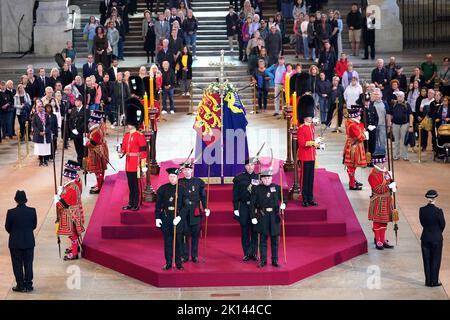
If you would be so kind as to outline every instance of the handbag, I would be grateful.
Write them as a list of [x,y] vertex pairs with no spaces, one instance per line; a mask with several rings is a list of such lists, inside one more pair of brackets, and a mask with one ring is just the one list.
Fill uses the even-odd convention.
[[409,145],[412,149],[416,144],[416,140],[414,132],[411,132],[407,131],[404,138],[404,145],[407,146]]
[[87,41],[88,39],[88,35],[84,33],[83,36],[83,41]]
[[429,116],[425,116],[423,120],[420,123],[421,126],[423,130],[430,131],[432,130],[432,120]]

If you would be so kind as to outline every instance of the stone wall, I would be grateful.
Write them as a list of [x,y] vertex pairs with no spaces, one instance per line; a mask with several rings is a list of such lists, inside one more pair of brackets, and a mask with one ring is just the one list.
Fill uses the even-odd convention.
[[375,46],[377,52],[399,52],[403,50],[403,29],[400,20],[400,12],[396,0],[369,0],[367,10],[371,11],[375,10],[377,19],[380,15],[379,22],[376,26],[377,28],[375,38],[376,43]]
[[24,16],[20,29],[20,51],[24,52],[29,50],[31,46],[32,36],[34,0],[1,0],[0,3],[0,52],[6,52],[10,53],[19,51],[18,38],[18,25],[23,14]]

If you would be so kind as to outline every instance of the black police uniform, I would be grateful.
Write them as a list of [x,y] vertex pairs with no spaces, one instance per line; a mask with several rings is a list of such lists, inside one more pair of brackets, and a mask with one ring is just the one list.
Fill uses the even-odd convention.
[[430,204],[420,208],[419,213],[420,222],[423,227],[423,231],[421,237],[421,244],[425,276],[425,284],[428,286],[436,286],[439,282],[439,272],[442,254],[443,238],[442,234],[445,227],[445,222],[443,210],[430,203]]
[[234,210],[239,210],[239,217],[234,216],[239,222],[241,226],[241,239],[243,251],[245,257],[251,257],[256,261],[258,244],[257,235],[251,222],[250,205],[252,189],[259,184],[259,176],[255,173],[250,174],[247,172],[243,172],[235,177],[233,180],[233,202]]
[[[204,209],[206,209],[206,202],[205,185],[204,181],[196,177],[191,177],[190,179],[184,178],[179,180],[180,187],[183,187],[188,196],[188,205],[186,215],[183,238],[182,255],[185,261],[188,261],[189,257],[189,233],[191,236],[191,256],[194,262],[198,257],[198,246]],[[202,207],[199,205],[201,201]]]
[[[161,219],[162,221],[161,229],[164,235],[164,248],[166,263],[167,266],[172,266],[173,252],[173,248],[174,226],[173,222],[174,218],[176,185],[168,183],[159,187],[157,191],[157,200],[155,208],[155,219]],[[176,230],[177,234],[176,241],[175,260],[177,267],[182,265],[181,257],[183,228],[185,223],[186,215],[186,209],[188,205],[188,196],[184,189],[179,187],[178,194],[177,216],[181,216],[181,220],[177,225]]]
[[267,262],[267,242],[269,235],[271,239],[271,248],[272,264],[277,264],[278,260],[278,237],[280,234],[280,222],[281,220],[279,210],[280,212],[280,187],[273,183],[268,186],[262,184],[254,188],[253,193],[252,191],[251,205],[252,218],[256,218],[258,222],[255,226],[256,232],[260,234],[260,256],[261,260],[260,265],[265,265]]

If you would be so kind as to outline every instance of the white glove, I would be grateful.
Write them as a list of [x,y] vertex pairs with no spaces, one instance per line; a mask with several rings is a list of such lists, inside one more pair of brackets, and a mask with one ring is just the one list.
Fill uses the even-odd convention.
[[206,217],[209,217],[210,213],[210,209],[205,209],[205,213]]
[[59,202],[60,198],[61,199],[59,195],[54,195],[54,201],[55,203]]
[[62,186],[58,186],[57,191],[57,195],[60,196],[63,190],[63,187]]
[[313,120],[313,124],[317,125],[318,124],[320,123],[320,119],[316,117],[314,117]]
[[238,210],[234,210],[234,215],[238,217],[239,217],[239,211]]
[[142,166],[142,172],[145,173],[149,170],[148,169],[145,165],[143,168]]
[[80,133],[76,130],[78,129],[73,129],[72,132],[74,135],[78,135]]
[[83,140],[83,145],[86,146],[88,141],[87,137],[84,137]]
[[372,130],[376,129],[376,126],[372,125],[370,125],[367,127],[369,131],[374,131]]
[[173,220],[173,224],[176,226],[181,220],[181,217],[179,216],[178,216]]
[[369,132],[368,131],[364,131],[365,139],[365,140],[369,140]]
[[326,144],[324,143],[320,143],[320,148],[321,150],[325,150],[326,148]]
[[395,193],[397,189],[396,184],[396,182],[391,182],[393,183],[389,184],[389,187],[392,191],[393,192]]
[[281,203],[280,208],[281,210],[285,210],[286,208],[286,204],[285,203]]
[[255,218],[254,217],[251,221],[253,225],[254,223],[256,225],[258,222],[259,221]]
[[320,144],[322,142],[322,138],[321,137],[317,137],[316,139],[315,137],[315,144]]
[[156,227],[160,228],[162,225],[162,220],[160,219],[156,219]]

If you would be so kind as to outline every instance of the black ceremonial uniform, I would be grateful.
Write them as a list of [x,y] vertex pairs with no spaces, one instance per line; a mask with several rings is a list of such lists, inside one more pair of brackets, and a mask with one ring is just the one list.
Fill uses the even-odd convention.
[[258,221],[255,227],[256,232],[260,234],[260,250],[261,266],[267,263],[267,242],[269,235],[271,239],[271,248],[272,264],[277,264],[278,260],[278,237],[280,234],[280,224],[281,220],[279,210],[280,212],[280,186],[273,183],[268,186],[261,184],[259,186],[255,187],[252,193],[251,206],[252,218],[256,218]]
[[421,237],[421,244],[425,276],[425,284],[428,286],[436,286],[439,282],[439,272],[441,261],[443,242],[443,238],[442,234],[445,227],[445,221],[442,209],[437,207],[433,204],[429,204],[420,208],[419,214],[420,222],[423,227],[423,231]]
[[239,217],[234,217],[240,222],[241,228],[241,239],[243,251],[245,257],[252,257],[256,261],[258,244],[257,241],[257,235],[251,222],[250,204],[251,200],[251,192],[253,188],[259,184],[259,176],[254,172],[251,174],[244,172],[235,177],[233,180],[233,202],[234,210],[239,210]]
[[[204,209],[206,209],[206,202],[205,185],[204,181],[196,177],[191,177],[190,179],[184,178],[179,180],[180,187],[183,187],[188,195],[188,206],[186,211],[186,215],[183,238],[182,255],[185,261],[189,261],[189,232],[191,235],[191,256],[193,261],[197,260],[198,256],[198,245]],[[199,205],[201,201],[202,206]]]
[[[173,258],[173,248],[174,226],[173,222],[174,218],[176,185],[168,183],[159,187],[157,191],[157,200],[155,208],[155,219],[161,219],[162,221],[161,229],[164,235],[164,248],[166,263],[166,265],[171,266]],[[182,234],[183,235],[186,216],[186,210],[188,203],[188,196],[185,190],[179,186],[177,204],[177,216],[181,216],[181,220],[176,227],[177,236],[176,237],[175,261],[177,266],[181,266]]]

